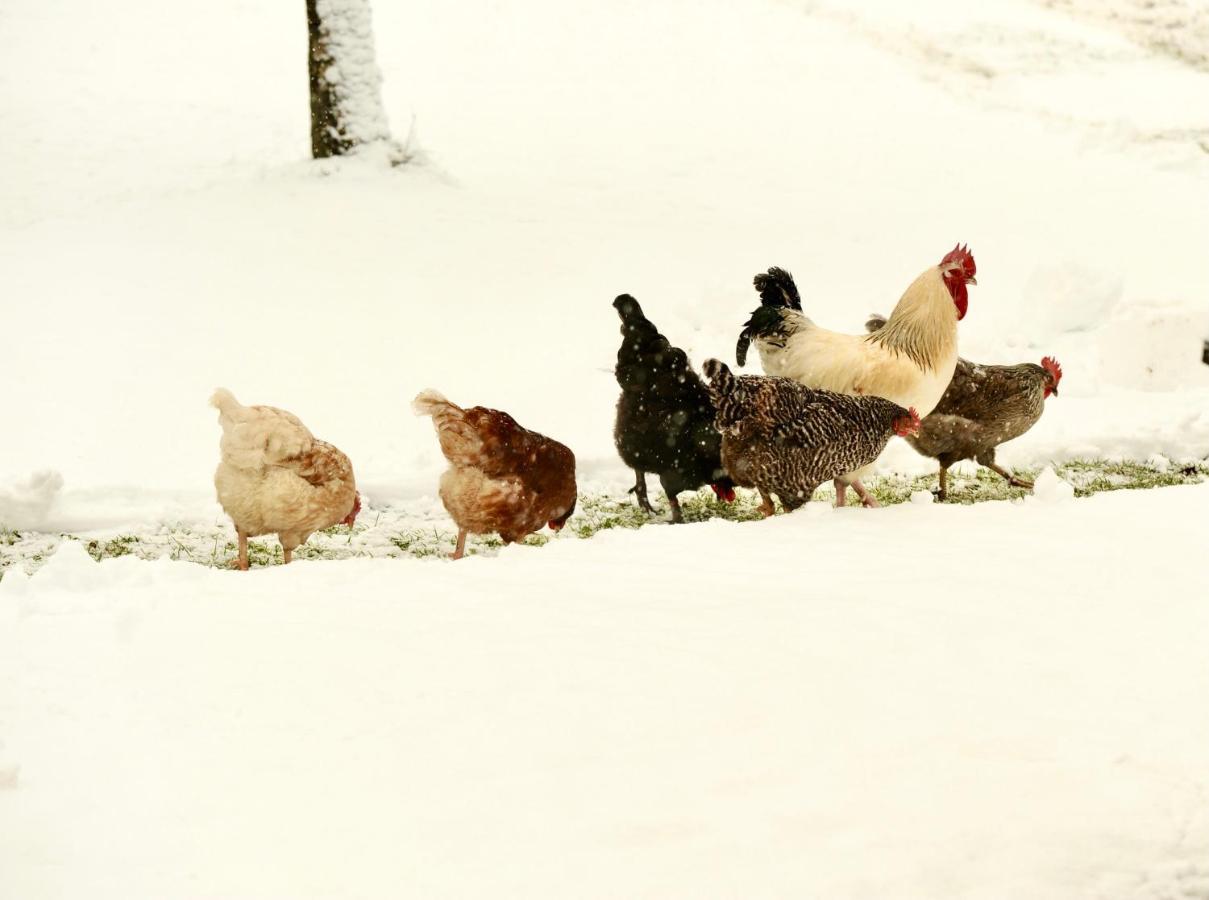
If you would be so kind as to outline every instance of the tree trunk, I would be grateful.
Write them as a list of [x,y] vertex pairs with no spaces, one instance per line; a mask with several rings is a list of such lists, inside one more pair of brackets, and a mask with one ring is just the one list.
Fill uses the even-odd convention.
[[386,147],[388,159],[393,165],[405,161],[407,154],[391,137],[381,98],[381,76],[375,61],[369,0],[306,0],[309,40],[308,72],[310,85],[311,139],[312,156],[317,159],[354,153],[361,147],[380,142]]

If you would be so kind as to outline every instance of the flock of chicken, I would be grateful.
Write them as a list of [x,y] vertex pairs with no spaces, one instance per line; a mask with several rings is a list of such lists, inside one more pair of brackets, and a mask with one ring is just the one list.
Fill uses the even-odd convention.
[[[1040,418],[1046,397],[1057,395],[1062,369],[1050,356],[1037,365],[982,366],[957,356],[957,322],[965,316],[977,266],[968,248],[957,246],[913,281],[888,318],[873,316],[860,336],[821,329],[803,314],[798,290],[789,272],[775,267],[753,279],[762,303],[743,326],[735,353],[741,367],[754,343],[766,376],[737,376],[717,358],[705,361],[703,382],[682,352],[661,335],[632,296],[622,295],[613,302],[621,321],[622,342],[615,372],[620,388],[614,432],[618,455],[635,471],[637,503],[650,514],[646,474],[658,475],[676,523],[683,520],[677,494],[709,484],[720,499],[733,502],[735,485],[757,489],[764,515],[774,514],[774,496],[788,512],[807,502],[822,483],[834,481],[837,507],[846,504],[846,489],[852,486],[865,506],[878,506],[861,481],[893,435],[905,437],[917,451],[940,462],[938,499],[945,500],[949,465],[973,458],[1018,486],[1032,487],[995,464],[995,447],[1027,431]],[[246,570],[248,537],[277,533],[287,562],[312,532],[337,524],[352,525],[361,506],[351,464],[340,450],[315,438],[295,415],[269,406],[243,406],[224,388],[212,395],[222,428],[221,461],[215,475],[218,499],[235,524],[239,551],[235,565]],[[559,531],[576,508],[575,457],[565,445],[523,427],[506,413],[481,407],[461,408],[430,389],[414,399],[415,413],[431,417],[449,467],[440,480],[440,497],[459,530],[453,559],[463,556],[467,534],[498,533],[507,544],[546,526]]]

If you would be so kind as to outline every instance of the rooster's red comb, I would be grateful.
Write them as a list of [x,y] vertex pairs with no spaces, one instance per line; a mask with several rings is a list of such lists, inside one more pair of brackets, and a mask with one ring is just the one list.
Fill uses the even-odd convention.
[[1062,369],[1057,360],[1052,357],[1047,356],[1042,359],[1041,365],[1052,377],[1056,385],[1062,379]]
[[940,263],[940,267],[944,270],[960,268],[965,279],[970,279],[976,276],[976,266],[974,258],[967,245],[957,244],[954,249],[944,256]]

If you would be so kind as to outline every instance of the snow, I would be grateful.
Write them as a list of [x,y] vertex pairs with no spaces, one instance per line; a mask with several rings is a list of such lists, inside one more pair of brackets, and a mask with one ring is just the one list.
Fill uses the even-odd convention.
[[[960,330],[961,354],[982,364],[1060,359],[1065,379],[1038,426],[997,453],[1005,467],[1096,457],[1183,462],[1209,454],[1209,367],[1198,363],[1209,320],[1203,261],[1209,217],[1204,3],[994,1],[979,5],[631,0],[579,9],[551,1],[375,4],[374,30],[385,117],[420,125],[427,164],[387,169],[370,160],[309,161],[303,9],[220,0],[203,8],[136,0],[115,7],[54,0],[9,0],[0,34],[0,259],[7,386],[0,456],[0,527],[56,534],[228,527],[212,497],[219,431],[205,398],[221,383],[245,400],[283,406],[351,455],[369,509],[429,522],[442,460],[429,426],[406,409],[421,388],[504,410],[576,451],[583,485],[621,491],[631,483],[611,447],[617,294],[630,291],[664,333],[694,359],[727,358],[756,298],[749,279],[772,264],[791,268],[813,319],[855,332],[958,240],[972,245],[980,274]],[[1029,501],[954,508],[921,495],[893,509],[833,511],[819,504],[771,521],[608,532],[461,561],[351,559],[242,573],[128,557],[97,564],[69,541],[33,577],[13,566],[0,582],[0,897],[214,897],[467,896],[1186,897],[1209,897],[1209,743],[1204,485],[1070,500],[1071,486],[1045,473]],[[934,467],[895,440],[884,465],[909,474]]]
[[17,479],[8,485],[0,484],[0,522],[19,528],[35,529],[44,526],[64,484],[62,475],[54,470],[36,472],[25,478]]
[[1034,484],[1034,489],[1029,501],[1048,504],[1065,502],[1074,499],[1074,487],[1059,477],[1052,467],[1046,467],[1037,478]]
[[619,531],[455,563],[370,560],[301,563],[243,574],[172,562],[94,561],[67,544],[36,576],[0,581],[0,767],[20,767],[16,788],[0,793],[0,894],[16,897],[360,897],[390,891],[419,896],[948,897],[1201,897],[1209,874],[1209,806],[1206,802],[1209,572],[1199,564],[1209,485],[1100,495],[1083,501],[833,510],[823,505],[767,521]]

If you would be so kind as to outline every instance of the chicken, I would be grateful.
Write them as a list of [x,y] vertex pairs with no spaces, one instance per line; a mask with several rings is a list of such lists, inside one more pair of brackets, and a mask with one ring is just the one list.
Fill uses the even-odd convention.
[[462,409],[434,390],[425,390],[416,397],[412,406],[417,415],[432,417],[442,451],[451,465],[441,477],[439,491],[443,504],[460,529],[452,559],[463,557],[467,534],[498,533],[505,543],[517,542],[546,524],[555,532],[562,528],[576,508],[575,456],[565,445],[522,427],[507,413],[482,407]]
[[654,512],[647,497],[646,472],[656,473],[670,504],[673,522],[684,521],[677,494],[709,484],[718,498],[730,502],[735,498],[733,481],[727,476],[720,458],[721,438],[714,424],[715,412],[708,389],[690,365],[685,353],[668,342],[644,315],[637,301],[631,295],[620,295],[613,303],[620,317],[622,338],[615,374],[622,391],[617,404],[614,433],[615,445],[624,463],[635,471],[637,500],[644,512]]
[[[1045,401],[1051,394],[1057,396],[1062,374],[1061,365],[1051,357],[1044,357],[1039,365],[1029,363],[1011,366],[981,365],[959,358],[952,381],[936,407],[924,418],[918,435],[907,440],[922,455],[937,459],[940,463],[938,499],[944,501],[947,496],[947,472],[949,467],[962,459],[973,459],[1002,476],[1013,486],[1032,489],[1032,483],[1016,477],[995,463],[995,451],[997,446],[1025,433],[1038,421],[1045,408]],[[865,325],[873,333],[883,326],[886,320],[874,315]]]
[[810,499],[819,484],[874,461],[894,434],[903,436],[917,432],[920,422],[917,412],[876,396],[855,396],[808,388],[786,377],[734,376],[725,364],[712,358],[703,365],[717,411],[717,425],[722,434],[722,459],[733,480],[740,486],[755,487],[762,497],[761,511],[767,516],[774,512],[771,495],[775,494],[786,511],[792,511]]
[[[763,304],[752,315],[738,339],[736,354],[739,365],[744,366],[750,343],[756,344],[765,374],[788,377],[810,387],[847,394],[879,396],[927,415],[941,398],[951,378],[957,361],[957,322],[966,314],[968,303],[967,285],[976,284],[974,259],[968,248],[959,245],[915,279],[903,294],[884,328],[873,334],[857,335],[842,334],[819,327],[802,313],[799,294],[790,273],[775,267],[753,279]],[[846,486],[854,486],[866,506],[878,505],[861,484],[867,468],[841,474],[836,483],[836,506],[844,504]]]
[[218,388],[209,401],[218,411],[223,433],[220,443],[221,460],[214,476],[218,500],[235,525],[238,541],[237,568],[248,570],[248,538],[276,532],[282,547],[285,564],[291,562],[293,551],[314,532],[337,524],[352,526],[361,506],[350,459],[336,447],[315,438],[302,422],[289,412],[269,406],[242,406],[227,389]]

